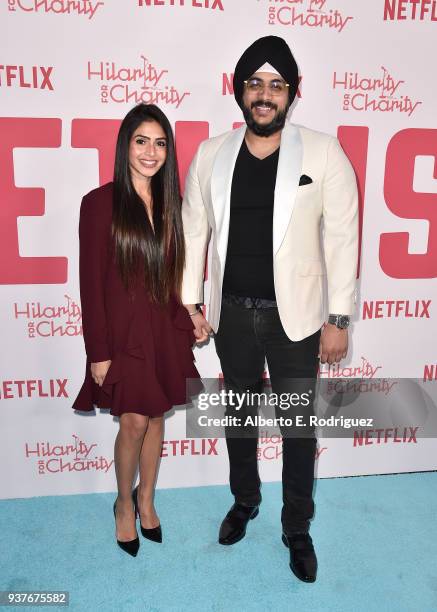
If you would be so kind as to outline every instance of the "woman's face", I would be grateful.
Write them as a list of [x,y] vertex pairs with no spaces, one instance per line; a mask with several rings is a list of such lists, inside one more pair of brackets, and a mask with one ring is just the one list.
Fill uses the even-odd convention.
[[156,174],[165,162],[167,154],[167,140],[163,128],[155,121],[141,123],[132,135],[129,146],[129,164],[132,176],[132,179],[139,179],[150,178]]

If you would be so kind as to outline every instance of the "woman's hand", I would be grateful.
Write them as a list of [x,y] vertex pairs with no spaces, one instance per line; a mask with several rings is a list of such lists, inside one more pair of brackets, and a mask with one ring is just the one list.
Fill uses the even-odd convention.
[[91,374],[94,381],[96,383],[101,387],[111,364],[111,360],[107,360],[107,361],[91,363]]
[[196,311],[196,305],[184,305],[190,315],[194,326],[193,332],[196,338],[196,344],[200,344],[208,339],[210,335],[212,335],[213,331],[210,325],[203,315],[201,311]]
[[195,327],[193,331],[196,338],[196,344],[200,344],[206,341],[213,332],[212,328],[201,312],[200,311],[191,317],[191,318]]

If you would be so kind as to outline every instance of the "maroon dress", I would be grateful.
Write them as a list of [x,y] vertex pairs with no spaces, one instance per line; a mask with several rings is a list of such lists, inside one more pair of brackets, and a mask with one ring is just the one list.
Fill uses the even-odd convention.
[[[80,286],[83,332],[87,357],[85,381],[73,405],[74,410],[92,411],[95,406],[110,409],[111,414],[118,416],[128,411],[152,417],[161,415],[173,406],[187,403],[186,390],[186,379],[198,379],[199,375],[195,366],[192,348],[194,341],[193,324],[185,308],[173,297],[167,306],[156,305],[150,299],[145,288],[136,289],[133,296],[126,291],[117,268],[111,231],[112,217],[112,182],[92,191],[84,197],[81,205],[79,229],[80,243]],[[111,364],[101,388],[93,381],[90,371],[90,363],[111,360]]]

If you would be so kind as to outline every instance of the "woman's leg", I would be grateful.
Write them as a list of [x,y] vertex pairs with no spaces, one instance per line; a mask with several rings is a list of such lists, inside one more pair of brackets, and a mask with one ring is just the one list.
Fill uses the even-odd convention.
[[130,541],[137,537],[134,508],[132,498],[132,487],[138,465],[142,445],[148,426],[149,417],[133,413],[125,413],[120,417],[119,430],[115,442],[114,458],[118,489],[118,494],[116,508],[116,536],[119,541]]
[[157,470],[162,447],[163,429],[163,417],[149,418],[149,424],[142,445],[140,457],[140,482],[138,490],[138,501],[141,517],[141,524],[145,529],[150,529],[158,526],[160,522],[155,510],[153,501],[157,474]]

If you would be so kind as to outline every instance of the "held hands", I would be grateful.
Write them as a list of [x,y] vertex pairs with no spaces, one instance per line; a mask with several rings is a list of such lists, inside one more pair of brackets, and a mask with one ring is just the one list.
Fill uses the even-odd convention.
[[[200,344],[208,339],[210,335],[212,335],[213,331],[207,320],[206,320],[201,311],[199,311],[194,314],[190,314],[194,327],[193,332],[196,338],[196,344]],[[194,312],[196,309],[195,305],[185,305],[186,308],[189,314]]]
[[[326,363],[331,364],[337,362],[346,357],[348,349],[348,329],[339,329],[333,324],[327,323],[324,327],[321,334],[319,349],[319,355],[321,363]],[[211,327],[203,315],[201,311],[191,316],[194,326],[193,332],[196,338],[196,344],[200,344],[208,339],[213,332]],[[189,313],[193,312],[194,308],[192,305],[186,306]],[[101,362],[104,364],[111,362]]]
[[107,373],[111,364],[111,360],[107,360],[107,361],[91,363],[91,374],[94,382],[100,386],[102,386]]
[[328,323],[322,330],[320,339],[319,352],[320,362],[325,363],[332,364],[336,362],[340,362],[341,359],[346,357],[348,346],[348,329],[338,329],[335,325]]

